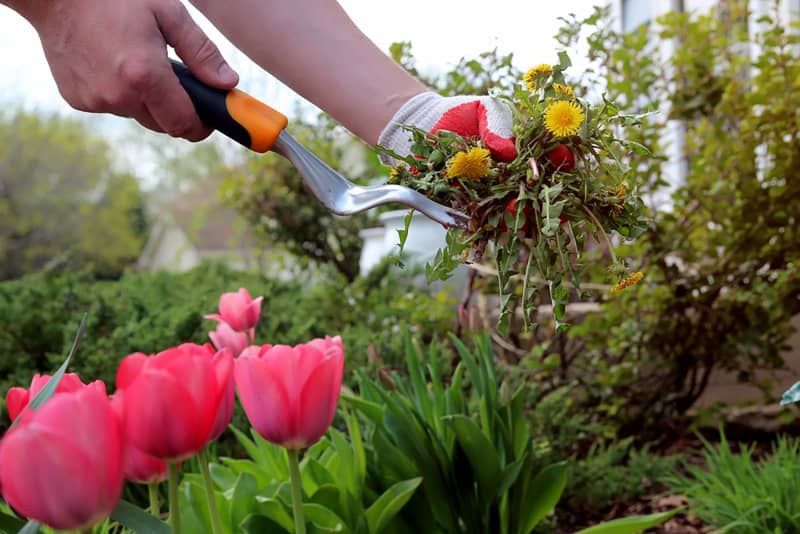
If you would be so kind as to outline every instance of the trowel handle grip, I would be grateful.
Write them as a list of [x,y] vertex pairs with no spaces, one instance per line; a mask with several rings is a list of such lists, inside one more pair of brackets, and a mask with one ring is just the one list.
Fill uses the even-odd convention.
[[268,151],[272,147],[281,131],[285,128],[288,122],[287,117],[260,101],[237,89],[223,90],[210,87],[195,77],[183,63],[172,60],[172,67],[191,99],[200,118],[206,126],[213,128],[248,148],[261,153]]

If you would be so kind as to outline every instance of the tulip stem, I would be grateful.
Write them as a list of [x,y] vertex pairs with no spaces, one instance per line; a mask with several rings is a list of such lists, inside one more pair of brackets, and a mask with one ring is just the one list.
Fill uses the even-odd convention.
[[306,534],[306,528],[302,504],[302,487],[299,469],[299,450],[295,449],[287,449],[289,467],[292,490],[292,500],[294,516],[295,534]]
[[156,517],[160,517],[160,507],[158,489],[159,484],[157,482],[153,482],[148,484],[149,501],[151,514]]
[[178,499],[178,494],[179,464],[175,463],[169,463],[168,468],[168,482],[169,504],[169,522],[172,529],[172,534],[181,534],[181,523]]
[[198,458],[202,475],[204,482],[205,490],[214,534],[223,534],[222,524],[217,505],[216,498],[210,473],[208,461],[208,456],[204,448],[198,453]]

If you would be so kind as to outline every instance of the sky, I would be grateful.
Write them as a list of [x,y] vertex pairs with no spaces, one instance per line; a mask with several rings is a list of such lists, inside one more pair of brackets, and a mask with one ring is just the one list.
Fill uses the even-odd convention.
[[[378,0],[340,0],[340,4],[366,35],[385,51],[395,41],[411,41],[418,68],[424,72],[445,71],[463,57],[475,57],[478,53],[497,48],[501,54],[513,53],[516,66],[522,70],[542,62],[555,62],[558,44],[553,37],[560,25],[558,17],[574,13],[579,16],[586,16],[600,0],[565,0],[558,2],[531,0],[407,0],[389,3]],[[5,6],[0,7],[0,106],[18,105],[85,118],[86,114],[72,110],[60,97],[50,73],[36,33],[25,20]],[[187,3],[191,13],[241,75],[241,88],[289,115],[299,105],[309,109],[316,109],[237,51],[201,14]],[[112,134],[116,129],[130,131],[130,120],[114,117],[105,117],[100,121],[94,120]]]

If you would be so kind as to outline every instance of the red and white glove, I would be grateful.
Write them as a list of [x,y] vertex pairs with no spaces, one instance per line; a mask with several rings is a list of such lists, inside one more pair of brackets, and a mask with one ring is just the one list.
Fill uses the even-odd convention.
[[[501,161],[512,161],[517,154],[512,133],[512,111],[507,104],[495,98],[487,96],[460,96],[444,97],[432,92],[425,92],[411,98],[398,110],[383,130],[378,139],[378,145],[391,150],[402,156],[409,155],[411,144],[411,133],[401,126],[410,125],[434,133],[440,130],[447,130],[466,138],[479,137],[490,151],[494,159]],[[392,158],[381,153],[381,160],[388,165],[392,164]]]

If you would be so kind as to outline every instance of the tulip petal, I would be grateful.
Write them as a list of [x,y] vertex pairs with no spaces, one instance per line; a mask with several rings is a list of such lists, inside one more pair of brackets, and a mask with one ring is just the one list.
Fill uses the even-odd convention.
[[225,430],[229,424],[232,418],[235,401],[235,387],[233,370],[234,362],[232,354],[229,349],[224,349],[219,352],[213,357],[214,369],[219,390],[219,398],[217,402],[218,406],[214,422],[209,436],[208,441],[216,440]]
[[[279,345],[274,347],[262,355],[261,359],[266,362],[273,379],[282,383],[288,396],[290,406],[296,409],[301,391],[309,376],[324,358],[324,353],[312,345],[306,344],[301,344],[294,347]],[[293,414],[292,420],[296,419]]]
[[29,392],[26,388],[18,387],[13,387],[8,390],[6,397],[6,405],[9,416],[12,422],[16,419],[19,414],[29,402],[30,397]]
[[[169,461],[181,460],[199,451],[205,444],[214,420],[217,398],[216,391],[216,379],[209,365],[186,365],[181,374],[174,374],[150,365],[125,391],[124,434],[142,451],[155,457]],[[192,394],[191,388],[201,388],[208,393],[197,396]]]
[[299,399],[300,431],[298,435],[300,448],[304,448],[318,441],[332,423],[339,397],[344,365],[344,356],[340,353],[323,360],[313,371],[304,385]]
[[123,389],[133,382],[138,375],[147,364],[150,358],[145,353],[134,353],[123,358],[118,367],[115,380],[116,388]]
[[[235,361],[234,372],[236,387],[241,402],[248,419],[255,430],[264,438],[279,445],[291,437],[292,421],[288,394],[281,380],[281,376],[273,373],[269,362],[262,358],[246,357],[240,357]],[[291,347],[276,346],[272,348],[270,352],[276,350],[283,352]]]

